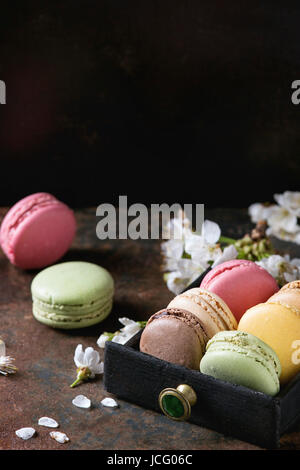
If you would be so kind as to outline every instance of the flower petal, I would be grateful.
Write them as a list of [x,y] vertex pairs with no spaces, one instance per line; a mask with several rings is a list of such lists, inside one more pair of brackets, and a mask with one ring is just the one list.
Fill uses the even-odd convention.
[[104,398],[101,402],[102,405],[107,407],[111,407],[114,408],[119,406],[117,402],[113,399],[108,397],[106,398]]
[[214,244],[218,242],[219,239],[221,234],[221,230],[218,224],[214,222],[209,220],[205,220],[202,227],[202,235],[203,235],[206,242],[210,244]]
[[234,245],[230,245],[226,247],[225,247],[222,254],[216,258],[213,264],[212,263],[212,267],[214,267],[221,263],[235,259],[237,258],[238,252]]
[[24,439],[22,440],[27,440],[33,437],[36,432],[36,431],[34,428],[30,427],[23,427],[25,428],[21,428],[15,431],[15,433],[18,437]]
[[82,344],[78,344],[75,350],[74,357],[74,361],[76,366],[79,367],[84,366],[84,354]]
[[87,396],[82,395],[78,395],[72,400],[72,404],[80,408],[82,408],[87,409],[91,407],[91,400],[86,397]]
[[6,356],[6,347],[4,341],[0,339],[0,357],[2,356]]
[[62,443],[68,442],[69,440],[68,436],[64,433],[56,431],[53,431],[49,433],[51,438],[55,439],[57,442]]
[[47,417],[43,417],[38,420],[38,424],[41,426],[49,427],[51,428],[55,428],[59,427],[59,424],[54,419]]

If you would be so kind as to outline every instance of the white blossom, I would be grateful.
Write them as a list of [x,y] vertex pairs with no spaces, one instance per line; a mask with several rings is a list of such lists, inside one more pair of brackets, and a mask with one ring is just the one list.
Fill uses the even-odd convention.
[[15,365],[13,364],[14,358],[6,355],[6,347],[4,341],[0,339],[0,374],[7,376],[8,374],[12,374],[16,373],[17,369]]
[[296,258],[290,260],[290,256],[287,254],[283,256],[277,255],[272,255],[261,260],[256,262],[260,266],[267,270],[277,281],[279,285],[282,285],[300,278],[300,259]]
[[256,223],[262,220],[267,220],[270,216],[273,210],[276,206],[275,204],[273,205],[267,206],[263,204],[259,203],[255,203],[251,205],[250,205],[248,209],[248,212],[253,223]]
[[300,217],[300,192],[285,191],[283,194],[274,194],[274,199],[279,204],[273,204],[268,206],[258,203],[253,204],[248,208],[248,212],[251,218],[252,222],[256,223],[260,220],[266,220],[268,227],[266,231],[266,236],[274,236],[281,240],[290,241],[300,244],[300,226],[297,219]]
[[207,263],[196,263],[191,259],[186,258],[182,259],[178,262],[177,269],[166,274],[166,281],[168,289],[172,292],[177,295],[186,287],[190,284],[201,274],[207,269],[208,265]]
[[282,207],[286,209],[293,214],[298,217],[300,217],[300,192],[296,192],[286,191],[282,194],[274,194],[274,198],[278,204]]
[[[203,223],[201,233],[193,232],[190,227],[190,225],[185,217],[182,218],[185,222],[184,228],[181,232],[181,238],[177,239],[171,239],[161,244],[161,249],[164,259],[163,269],[166,271],[165,278],[168,289],[177,295],[190,284],[215,262],[222,259],[222,255],[226,259],[232,259],[236,257],[236,250],[232,248],[228,251],[222,251],[219,241],[221,234],[221,230],[218,224],[207,219]],[[170,224],[175,227],[182,223],[182,219],[178,219],[174,218]]]
[[214,267],[224,262],[232,260],[237,258],[238,252],[234,245],[230,245],[226,247],[225,247],[222,253],[219,257],[215,259],[214,264],[213,262],[212,267]]
[[100,361],[100,356],[98,352],[91,347],[87,347],[84,352],[81,343],[76,348],[74,356],[74,362],[78,368],[88,367],[91,373],[90,378],[94,378],[96,374],[103,374],[103,362]]
[[221,231],[219,225],[213,221],[205,220],[202,226],[202,237],[204,238],[205,242],[211,245],[217,243],[220,237],[221,233]]
[[100,348],[104,348],[105,346],[106,341],[109,341],[110,339],[109,335],[105,333],[101,334],[97,341],[97,344]]
[[76,386],[84,380],[91,378],[92,380],[96,374],[102,374],[104,371],[104,363],[100,360],[100,356],[98,352],[91,347],[87,347],[84,352],[81,344],[76,346],[74,357],[74,361],[77,367],[77,377],[75,381],[71,386],[72,387]]
[[110,341],[115,342],[119,344],[124,344],[131,338],[139,331],[140,331],[142,327],[142,323],[137,321],[132,320],[126,317],[122,317],[118,319],[123,326],[124,327],[114,333],[106,333],[101,334],[97,341],[97,344],[100,348],[104,348],[106,341]]

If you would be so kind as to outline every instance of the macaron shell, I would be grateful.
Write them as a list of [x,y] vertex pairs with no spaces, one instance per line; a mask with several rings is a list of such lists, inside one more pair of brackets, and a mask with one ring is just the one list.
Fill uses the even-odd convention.
[[[203,290],[199,288],[193,288],[175,297],[169,304],[167,308],[180,308],[188,311],[196,315],[205,327],[208,337],[210,338],[219,331],[226,329],[227,326],[224,321],[224,313],[221,307],[219,307],[210,300],[209,302],[206,294],[202,295],[201,293]],[[214,299],[219,300],[215,295]],[[214,295],[214,294],[209,293],[210,295]]]
[[198,336],[192,327],[178,318],[170,316],[166,316],[157,319],[147,325],[142,334],[140,342],[140,350],[145,353],[149,354],[163,360],[193,369],[199,369],[199,365],[202,357],[202,348]]
[[300,281],[293,282],[289,283],[284,286],[275,294],[268,299],[267,303],[279,303],[283,305],[289,306],[299,311],[300,315]]
[[279,390],[279,384],[269,372],[262,363],[258,362],[254,358],[249,355],[232,350],[221,350],[208,353],[204,355],[200,363],[200,371],[205,374],[210,375],[220,380],[226,381],[237,385],[241,385],[273,396],[277,394]]
[[281,384],[285,384],[295,376],[300,370],[300,365],[297,361],[297,349],[299,349],[298,343],[300,339],[300,316],[293,310],[284,305],[269,303],[263,303],[253,307],[246,312],[241,319],[238,326],[238,330],[250,333],[256,336],[269,345],[275,352],[280,360],[282,372],[280,378]]
[[114,287],[114,282],[111,276],[107,270],[99,266],[92,263],[74,261],[62,263],[48,267],[35,276],[31,285],[31,290],[33,302],[33,314],[35,318],[44,323],[51,326],[61,328],[76,328],[89,326],[103,320],[111,312]]
[[64,255],[70,246],[75,235],[76,229],[76,223],[73,211],[67,206],[48,193],[37,193],[24,198],[12,207],[3,220],[1,226],[0,239],[2,248],[5,253],[11,262],[22,269],[35,269],[44,267],[55,262]]
[[246,310],[259,303],[264,302],[272,295],[279,290],[279,288],[274,278],[264,269],[255,263],[247,260],[233,260],[221,264],[212,269],[204,278],[201,284],[202,288],[213,292],[223,299],[238,321],[239,321]]
[[76,229],[75,219],[72,211],[64,205],[46,207],[38,211],[29,218],[16,230],[13,241],[11,245],[11,249],[14,255],[14,264],[24,269],[42,268],[55,262],[63,256],[69,248],[73,240]]
[[49,312],[49,309],[41,309],[36,301],[33,304],[33,315],[39,322],[51,327],[61,329],[70,329],[85,328],[103,321],[111,312],[113,303],[111,297],[102,302],[98,309],[90,312],[85,312],[83,308],[80,312],[76,311],[70,312],[66,312],[63,308],[60,315],[56,312]]
[[203,289],[201,288],[197,288],[200,296],[214,311],[218,312],[219,317],[221,318],[225,328],[225,330],[236,330],[238,325],[236,319],[227,305],[223,300],[223,299],[216,294],[207,290]]
[[[163,317],[168,317],[170,320],[170,317],[178,319],[185,323],[189,326],[194,329],[194,331],[198,336],[202,350],[203,355],[206,348],[207,341],[208,343],[209,338],[206,332],[205,327],[197,317],[190,312],[182,309],[173,308],[167,309],[167,308],[159,311],[152,315],[149,319],[146,325],[146,328],[154,321]],[[175,336],[174,341],[177,342],[177,338]]]

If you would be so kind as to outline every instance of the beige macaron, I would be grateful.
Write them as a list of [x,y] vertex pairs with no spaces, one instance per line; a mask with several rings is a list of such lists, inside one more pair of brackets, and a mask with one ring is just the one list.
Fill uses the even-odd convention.
[[220,297],[213,293],[200,288],[193,288],[175,297],[169,304],[167,308],[178,308],[186,310],[196,315],[205,327],[207,334],[210,338],[220,331],[227,330],[233,330],[237,329],[237,321],[227,305]]
[[296,313],[300,314],[300,280],[296,280],[286,284],[276,293],[268,299],[267,303],[274,303],[289,307],[290,308],[297,312]]

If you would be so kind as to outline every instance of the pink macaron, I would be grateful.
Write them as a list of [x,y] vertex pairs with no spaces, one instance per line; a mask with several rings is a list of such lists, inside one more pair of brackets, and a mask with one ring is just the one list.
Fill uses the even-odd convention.
[[201,283],[201,288],[208,290],[216,294],[223,299],[237,319],[238,322],[246,310],[259,303],[263,303],[279,289],[275,279],[263,268],[258,265],[254,262],[246,260],[232,260],[223,263],[212,269],[204,278]]
[[14,205],[5,216],[2,222],[0,230],[0,244],[4,252],[12,264],[24,269],[38,269],[49,265],[55,262],[64,255],[69,248],[73,240],[76,230],[76,223],[73,211],[65,204],[58,200],[51,194],[41,192],[27,196]]

